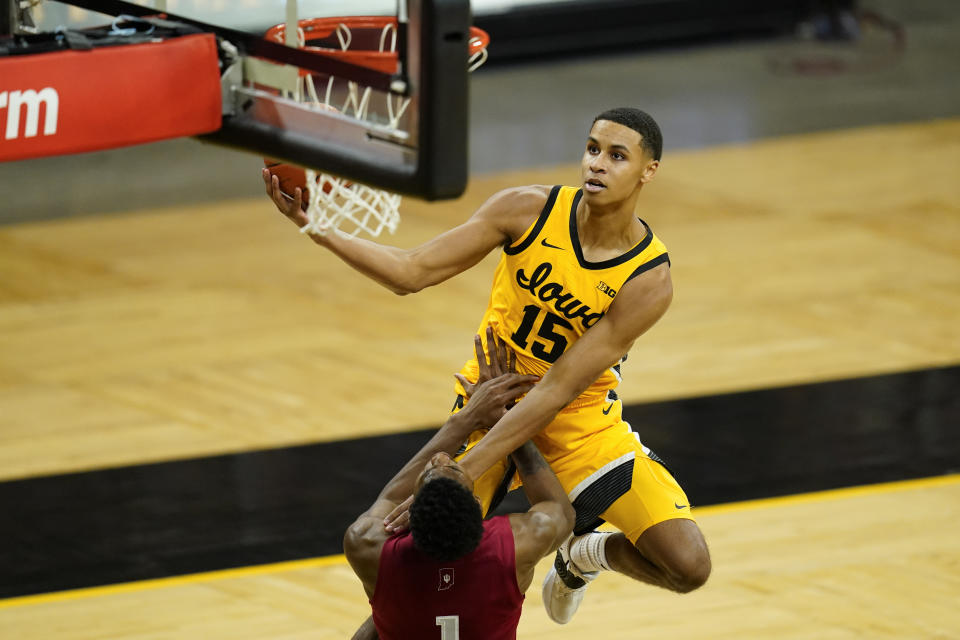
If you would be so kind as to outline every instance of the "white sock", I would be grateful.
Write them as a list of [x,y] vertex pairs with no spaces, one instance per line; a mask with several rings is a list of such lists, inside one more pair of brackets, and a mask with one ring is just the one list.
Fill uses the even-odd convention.
[[607,560],[605,547],[609,536],[613,535],[613,532],[598,532],[594,531],[573,539],[569,551],[571,560],[581,572],[593,572],[603,570],[612,570]]

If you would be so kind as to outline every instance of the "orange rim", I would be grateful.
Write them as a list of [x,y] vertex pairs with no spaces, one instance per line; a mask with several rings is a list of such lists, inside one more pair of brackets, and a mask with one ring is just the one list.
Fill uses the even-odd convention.
[[[397,18],[388,16],[352,16],[303,19],[298,21],[299,28],[303,30],[306,42],[328,38],[333,35],[339,25],[343,24],[350,29],[374,29],[381,30],[388,26],[396,26]],[[395,73],[397,69],[397,51],[388,51],[349,49],[345,50],[335,48],[314,46],[307,44],[301,49],[317,52],[385,73]],[[472,57],[486,48],[491,40],[488,33],[478,27],[471,27],[467,54]],[[267,30],[265,38],[281,44],[285,43],[285,24],[278,24]],[[302,71],[301,75],[309,75],[309,72]]]

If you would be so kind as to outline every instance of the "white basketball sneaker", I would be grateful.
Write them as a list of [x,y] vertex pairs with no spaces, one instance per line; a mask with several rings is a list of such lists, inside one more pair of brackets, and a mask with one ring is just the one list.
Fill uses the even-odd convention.
[[584,596],[587,584],[598,576],[599,571],[587,572],[581,571],[570,559],[569,551],[573,538],[572,533],[561,545],[556,554],[554,565],[550,570],[544,580],[542,591],[542,598],[548,617],[558,624],[565,624],[569,622],[577,610]]

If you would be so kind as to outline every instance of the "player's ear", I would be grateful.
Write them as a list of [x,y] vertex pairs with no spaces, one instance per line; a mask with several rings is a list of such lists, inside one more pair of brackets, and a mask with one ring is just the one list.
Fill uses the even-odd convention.
[[646,162],[641,177],[641,183],[645,184],[653,180],[660,164],[660,161],[651,159]]

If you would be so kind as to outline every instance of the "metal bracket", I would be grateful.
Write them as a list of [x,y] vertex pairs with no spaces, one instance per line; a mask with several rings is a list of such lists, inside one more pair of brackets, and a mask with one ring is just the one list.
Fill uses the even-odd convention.
[[243,78],[242,59],[236,47],[225,40],[219,40],[219,45],[223,53],[224,69],[221,74],[221,100],[223,116],[233,116],[237,111],[234,97],[237,88],[243,85]]
[[297,67],[269,62],[262,59],[245,56],[242,59],[242,77],[246,82],[264,85],[291,93],[296,92],[299,76],[299,71]]
[[31,11],[34,6],[38,4],[37,0],[0,0],[0,35],[34,34],[38,33]]

